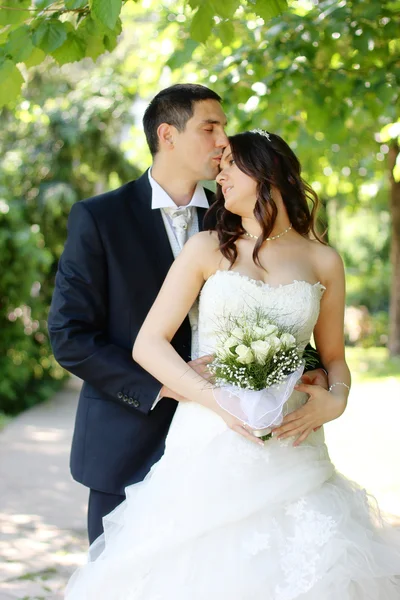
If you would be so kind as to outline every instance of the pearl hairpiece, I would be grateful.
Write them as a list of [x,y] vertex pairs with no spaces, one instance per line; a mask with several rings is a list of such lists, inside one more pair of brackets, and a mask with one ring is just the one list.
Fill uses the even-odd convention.
[[258,128],[256,129],[251,130],[251,133],[256,133],[262,136],[267,138],[270,143],[271,141],[270,134],[267,132],[261,129]]

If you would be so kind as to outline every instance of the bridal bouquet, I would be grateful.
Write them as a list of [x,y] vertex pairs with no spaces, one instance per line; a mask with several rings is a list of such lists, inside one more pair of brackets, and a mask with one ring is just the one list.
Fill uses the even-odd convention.
[[[254,434],[264,440],[271,438],[271,428],[280,424],[283,418],[283,408],[303,372],[305,364],[305,353],[289,330],[276,324],[269,316],[260,311],[255,311],[250,314],[227,319],[227,324],[219,334],[214,359],[208,367],[213,375],[217,386],[214,390],[215,399],[222,408],[255,430]],[[315,357],[307,356],[308,363],[315,361]]]

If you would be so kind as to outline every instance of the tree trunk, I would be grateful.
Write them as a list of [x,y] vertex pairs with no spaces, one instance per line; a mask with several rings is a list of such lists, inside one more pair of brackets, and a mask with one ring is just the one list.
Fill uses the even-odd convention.
[[390,306],[389,323],[389,340],[388,347],[391,356],[400,356],[400,181],[395,181],[393,171],[400,149],[398,143],[392,142],[389,152],[389,174],[391,187],[390,192],[390,204],[392,227],[391,258],[392,276]]

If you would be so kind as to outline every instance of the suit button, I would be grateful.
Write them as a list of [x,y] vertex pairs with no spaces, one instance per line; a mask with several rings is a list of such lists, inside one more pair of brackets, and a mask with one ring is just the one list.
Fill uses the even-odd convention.
[[134,404],[134,399],[130,397],[128,400],[128,404],[130,405]]
[[137,408],[140,406],[140,402],[139,401],[135,399],[134,401],[133,399],[133,405],[136,409]]
[[129,399],[127,395],[124,395],[123,398],[124,402],[128,402]]
[[123,395],[122,392],[119,392],[117,395],[118,399],[123,399]]

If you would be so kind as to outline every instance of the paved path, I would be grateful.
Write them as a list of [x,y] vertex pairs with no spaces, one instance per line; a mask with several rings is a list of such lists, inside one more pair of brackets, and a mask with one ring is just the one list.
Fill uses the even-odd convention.
[[[70,479],[68,465],[70,444],[77,397],[77,383],[71,382],[65,390],[56,394],[50,402],[37,406],[14,419],[0,434],[0,600],[61,600],[66,581],[76,566],[84,562],[87,545],[85,527],[87,490]],[[400,418],[400,383],[388,378],[384,382],[354,386],[348,409],[343,417],[326,427],[326,436],[332,458],[340,471],[359,482],[375,495],[384,510],[400,516],[400,479],[398,433]]]
[[12,421],[0,434],[0,600],[20,599],[25,600],[59,599],[70,573],[85,560],[86,540],[86,512],[87,490],[73,481],[69,474],[69,452],[79,383],[71,381],[66,389],[56,394],[53,400],[30,409]]

